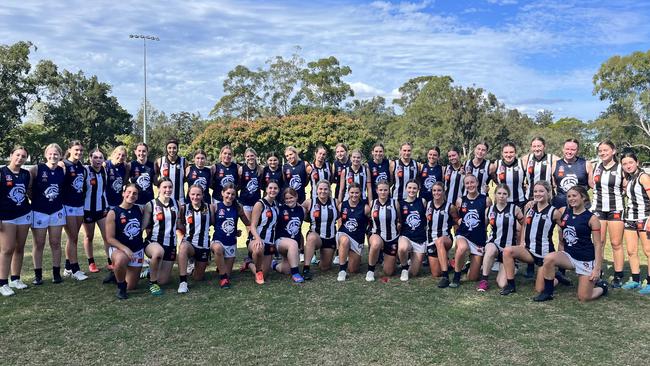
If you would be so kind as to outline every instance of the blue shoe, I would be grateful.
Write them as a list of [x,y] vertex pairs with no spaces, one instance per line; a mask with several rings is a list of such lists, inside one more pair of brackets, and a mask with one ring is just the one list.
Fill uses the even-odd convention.
[[637,289],[642,285],[639,282],[631,280],[630,280],[624,284],[621,288],[626,290],[630,290]]
[[291,276],[293,282],[296,283],[303,283],[305,280],[301,274],[297,273]]
[[639,291],[639,294],[644,295],[650,295],[650,285],[646,284],[646,285],[642,287]]

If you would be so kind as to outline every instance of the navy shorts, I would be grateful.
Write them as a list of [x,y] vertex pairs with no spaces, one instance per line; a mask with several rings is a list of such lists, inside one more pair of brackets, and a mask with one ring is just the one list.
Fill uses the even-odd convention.
[[389,242],[385,241],[384,240],[383,252],[385,255],[394,256],[396,255],[398,246],[398,239]]
[[595,210],[597,211],[593,211],[593,213],[599,220],[608,221],[622,221],[623,217],[622,213],[619,211],[601,211]]
[[107,213],[106,211],[98,211],[94,212],[88,211],[84,211],[84,222],[87,223],[94,223],[106,217]]

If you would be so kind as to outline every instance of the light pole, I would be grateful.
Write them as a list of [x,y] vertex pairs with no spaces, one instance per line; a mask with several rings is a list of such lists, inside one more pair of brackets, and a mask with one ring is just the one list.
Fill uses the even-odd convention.
[[144,68],[144,110],[143,133],[143,143],[144,141],[146,144],[147,138],[146,130],[147,126],[147,78],[146,63],[147,65],[146,58],[146,40],[155,41],[161,41],[158,37],[154,36],[144,35],[137,35],[131,34],[128,38],[137,39],[143,39]]

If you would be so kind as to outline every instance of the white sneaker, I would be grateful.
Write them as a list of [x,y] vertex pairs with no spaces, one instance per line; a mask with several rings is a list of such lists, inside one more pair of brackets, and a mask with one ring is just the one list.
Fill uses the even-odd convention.
[[340,261],[338,256],[335,256],[333,260],[333,264],[336,265],[340,264]]
[[500,263],[497,261],[495,261],[492,266],[491,271],[494,272],[498,272],[500,268]]
[[22,290],[28,288],[28,286],[23,282],[19,279],[17,279],[17,280],[9,282],[9,287]]
[[375,275],[374,271],[368,271],[365,278],[367,282],[371,282],[375,281]]
[[71,275],[72,278],[78,281],[83,281],[89,278],[88,277],[83,271],[77,271]]
[[304,262],[304,255],[302,252],[300,255],[300,261],[301,263]]
[[342,270],[338,272],[337,282],[344,282],[346,279],[347,275],[346,271]]
[[187,273],[188,275],[192,275],[195,268],[195,262],[193,258],[189,258],[191,259],[188,259]]
[[73,274],[72,270],[64,269],[63,273],[63,277],[69,277]]
[[2,285],[4,286],[0,287],[0,293],[1,295],[6,297],[10,296],[15,295],[15,292],[8,286],[10,285]]
[[186,293],[189,291],[187,282],[181,282],[179,285],[177,292],[180,294]]
[[149,267],[145,267],[140,273],[140,278],[143,279],[148,277],[150,270],[150,268]]
[[401,272],[400,279],[401,281],[405,282],[409,280],[409,271],[405,269],[404,268]]

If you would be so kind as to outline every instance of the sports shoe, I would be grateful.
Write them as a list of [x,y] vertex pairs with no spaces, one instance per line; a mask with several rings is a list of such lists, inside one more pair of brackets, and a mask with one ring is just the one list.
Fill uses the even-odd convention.
[[621,288],[627,290],[631,290],[640,288],[641,284],[639,282],[631,280],[629,280],[629,281],[624,284],[623,284]]
[[456,288],[460,287],[460,282],[455,282],[457,281],[452,280],[449,285],[448,287],[452,288]]
[[54,278],[53,276],[52,283],[54,284],[58,284],[63,282],[63,278],[60,276],[55,276]]
[[313,276],[313,275],[310,270],[303,270],[302,276],[304,279],[305,280],[312,280]]
[[96,263],[92,263],[90,264],[89,265],[89,272],[93,273],[97,273],[101,271],[100,270],[97,266]]
[[33,285],[38,286],[43,284],[43,282],[42,278],[36,277],[32,282]]
[[545,292],[543,292],[533,298],[532,300],[536,302],[543,302],[553,300],[553,295]]
[[229,279],[228,278],[224,278],[219,281],[220,288],[225,289],[229,289],[231,288],[231,284]]
[[242,273],[248,270],[250,266],[251,262],[250,258],[246,257],[248,258],[245,258],[241,265],[239,269],[240,273]]
[[316,265],[320,263],[320,260],[315,256],[317,255],[313,255],[311,261],[311,265]]
[[117,298],[121,300],[125,300],[128,299],[128,295],[126,289],[118,289],[116,295]]
[[149,276],[150,270],[148,266],[147,268],[145,268],[141,271],[140,276],[141,279],[147,278]]
[[116,282],[116,278],[114,272],[109,272],[109,274],[104,278],[102,283],[105,284],[114,283]]
[[366,275],[365,279],[367,282],[371,282],[375,281],[375,275],[374,271],[368,271]]
[[149,285],[149,290],[152,295],[155,296],[161,296],[163,293],[164,292],[162,288],[156,283]]
[[614,277],[611,283],[611,287],[614,288],[621,288],[623,284],[621,278],[617,277]]
[[340,260],[338,256],[335,256],[333,260],[333,264],[336,265],[340,264]]
[[21,290],[24,289],[28,288],[28,287],[25,283],[20,280],[22,279],[16,279],[18,280],[10,281],[9,283],[9,287]]
[[558,270],[555,274],[555,278],[557,279],[559,284],[561,284],[565,286],[572,286],[572,284],[571,280],[564,275],[564,274],[559,271]]
[[301,274],[297,273],[291,276],[293,283],[303,283],[305,280]]
[[513,293],[516,293],[516,288],[508,284],[500,291],[500,295],[506,296]]
[[299,259],[301,263],[304,262],[304,255],[305,254],[301,253],[300,252]]
[[188,261],[187,271],[187,275],[192,275],[193,272],[195,267],[195,263],[194,258],[189,258]]
[[[609,287],[608,283],[604,280],[603,281],[602,279],[597,282],[596,282],[595,286],[602,288],[603,292],[601,296],[606,296],[608,293],[608,287]],[[647,292],[650,293],[650,291]]]
[[66,269],[64,269],[63,273],[63,277],[69,277],[73,274],[72,270]]
[[260,285],[264,284],[264,275],[262,271],[257,271],[255,275],[255,282]]
[[489,288],[489,284],[487,280],[480,280],[477,285],[475,289],[479,292],[486,292]]
[[179,285],[177,292],[177,293],[182,294],[186,293],[189,291],[187,282],[183,281],[184,282],[180,282]]
[[15,292],[11,289],[9,285],[2,285],[4,286],[0,287],[0,293],[1,295],[6,297],[10,296],[15,295]]
[[346,280],[347,276],[347,272],[343,270],[342,270],[338,272],[337,281],[340,282],[344,282]]
[[450,286],[450,283],[449,278],[445,277],[441,277],[441,278],[438,283],[437,287],[440,288],[446,288]]
[[532,279],[535,278],[535,269],[534,265],[527,265],[525,275],[524,273],[524,277],[528,279]]
[[498,261],[494,261],[493,266],[492,264],[491,271],[494,272],[498,272],[500,268],[500,264],[501,265]]
[[400,277],[400,280],[403,282],[405,282],[409,280],[409,271],[405,269],[402,269]]
[[72,278],[78,281],[83,281],[89,278],[88,277],[83,271],[77,271],[71,275]]

